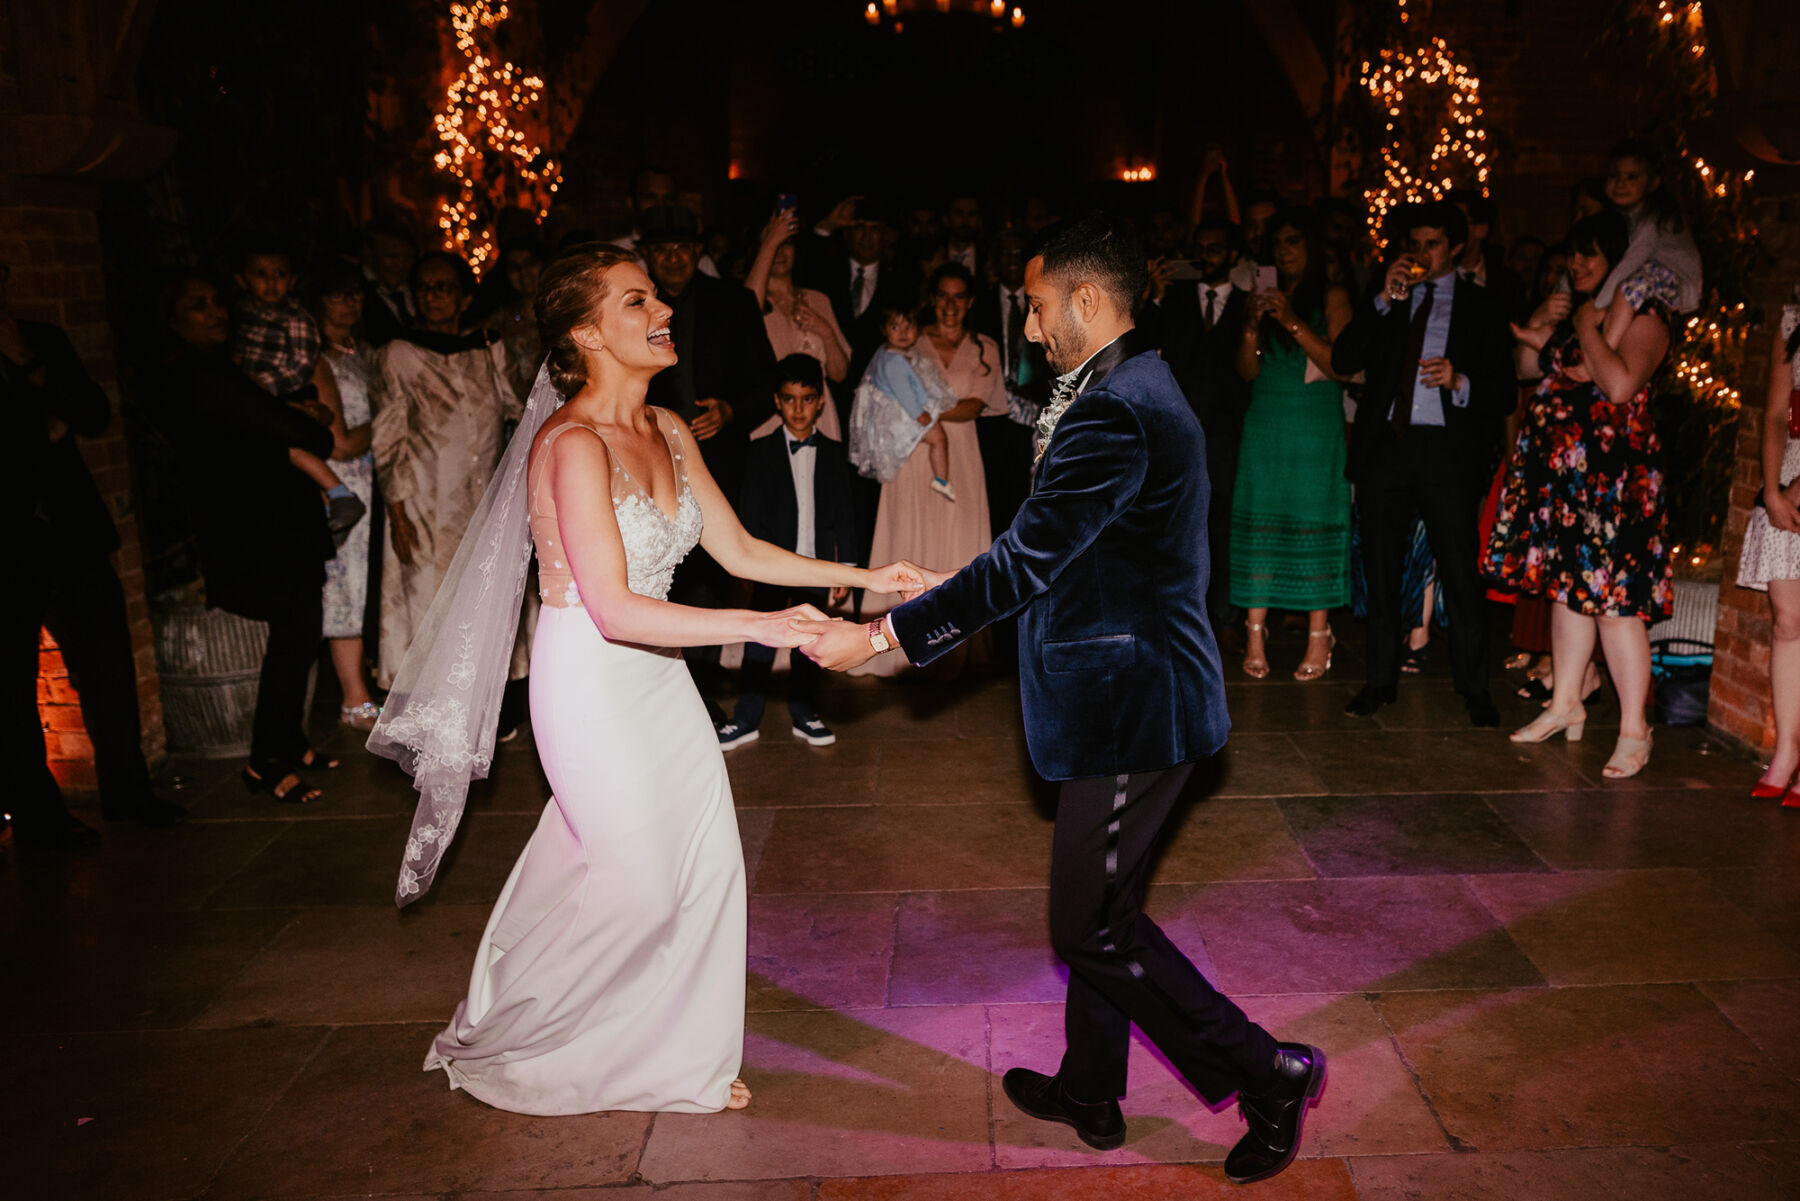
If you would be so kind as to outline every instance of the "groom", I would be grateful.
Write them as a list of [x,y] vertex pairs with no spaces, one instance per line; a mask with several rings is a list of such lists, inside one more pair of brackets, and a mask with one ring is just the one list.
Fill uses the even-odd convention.
[[1315,1047],[1277,1041],[1209,983],[1141,910],[1154,850],[1196,762],[1218,752],[1229,728],[1216,646],[1206,617],[1208,484],[1202,430],[1167,367],[1137,336],[1131,312],[1146,283],[1146,258],[1134,232],[1119,218],[1093,213],[1047,231],[1026,268],[1027,334],[1061,376],[1039,423],[1034,488],[1012,524],[986,552],[960,571],[866,627],[840,622],[796,622],[819,636],[805,651],[824,666],[843,669],[895,648],[923,666],[994,621],[1018,614],[1020,672],[1029,750],[1041,775],[1062,782],[1053,839],[1049,912],[1053,945],[1070,970],[1065,1012],[1066,1053],[1055,1076],[1013,1068],[1002,1081],[1012,1103],[1032,1117],[1069,1124],[1090,1146],[1110,1150],[1126,1140],[1119,1099],[1125,1092],[1129,1027],[1134,1021],[1209,1104],[1237,1096],[1249,1129],[1224,1163],[1228,1178],[1244,1184],[1279,1173],[1296,1155],[1305,1112],[1324,1084],[1325,1058]]

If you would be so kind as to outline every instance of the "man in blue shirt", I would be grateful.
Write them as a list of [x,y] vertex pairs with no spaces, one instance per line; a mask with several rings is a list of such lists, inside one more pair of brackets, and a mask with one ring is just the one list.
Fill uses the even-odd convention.
[[1475,726],[1497,726],[1499,715],[1490,697],[1487,636],[1480,579],[1478,522],[1499,424],[1517,403],[1506,314],[1499,300],[1471,279],[1457,277],[1456,266],[1468,237],[1467,220],[1455,205],[1441,201],[1402,207],[1390,225],[1390,239],[1404,251],[1388,266],[1382,288],[1363,304],[1333,345],[1333,369],[1346,376],[1366,371],[1366,388],[1351,431],[1347,471],[1355,486],[1367,585],[1368,643],[1366,684],[1345,710],[1366,717],[1395,700],[1407,620],[1401,601],[1403,566],[1415,518],[1423,519],[1449,621],[1453,680]]

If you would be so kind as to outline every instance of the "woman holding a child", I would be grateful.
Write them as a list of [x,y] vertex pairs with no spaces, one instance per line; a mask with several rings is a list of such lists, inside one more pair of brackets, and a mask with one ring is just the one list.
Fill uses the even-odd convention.
[[[942,573],[959,570],[988,548],[992,541],[983,465],[973,419],[990,405],[1006,405],[1003,362],[995,341],[966,327],[974,295],[974,277],[960,263],[939,265],[928,278],[923,294],[931,320],[919,333],[918,344],[940,364],[958,402],[938,416],[947,439],[949,495],[934,487],[931,444],[922,440],[881,492],[870,561],[884,563],[900,557]],[[852,674],[893,674],[904,666],[902,655],[877,656]],[[863,602],[864,618],[882,614],[901,600],[897,595],[869,594]]]
[[1513,741],[1537,743],[1562,731],[1571,742],[1581,737],[1585,715],[1580,690],[1597,635],[1619,695],[1622,713],[1618,743],[1603,772],[1608,779],[1634,776],[1647,764],[1652,744],[1646,711],[1650,681],[1649,625],[1672,611],[1672,566],[1666,535],[1661,446],[1651,418],[1649,383],[1668,352],[1680,286],[1673,272],[1651,269],[1622,282],[1612,303],[1629,305],[1631,313],[1610,314],[1591,300],[1628,252],[1631,227],[1619,212],[1604,212],[1580,220],[1568,237],[1568,269],[1578,306],[1552,326],[1539,325],[1520,331],[1524,342],[1537,345],[1544,376],[1524,415],[1487,552],[1489,574],[1527,594],[1552,600],[1553,697],[1542,715],[1512,735]]

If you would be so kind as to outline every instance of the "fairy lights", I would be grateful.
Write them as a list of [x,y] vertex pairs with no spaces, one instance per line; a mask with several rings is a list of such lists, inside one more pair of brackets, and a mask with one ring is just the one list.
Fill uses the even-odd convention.
[[[1403,204],[1442,198],[1452,187],[1471,184],[1486,196],[1491,168],[1485,129],[1481,125],[1480,80],[1456,60],[1444,39],[1434,37],[1416,52],[1398,48],[1383,48],[1378,59],[1363,62],[1360,81],[1383,115],[1385,129],[1380,148],[1381,176],[1379,183],[1365,190],[1369,225],[1379,239],[1388,212]],[[1433,95],[1442,90],[1442,106],[1436,129],[1417,129],[1416,105],[1421,93]],[[1405,0],[1399,0],[1401,22],[1409,22]],[[1416,104],[1410,111],[1405,107],[1410,96]]]
[[441,146],[434,157],[435,169],[454,180],[452,193],[439,201],[438,221],[445,249],[462,254],[478,275],[494,253],[493,216],[504,207],[521,207],[542,221],[562,180],[560,166],[546,154],[539,137],[527,132],[526,126],[541,126],[542,120],[527,112],[542,99],[545,80],[504,59],[497,50],[498,29],[511,17],[508,5],[487,0],[451,3],[449,13],[461,69],[447,86],[443,103],[434,114],[434,129]]

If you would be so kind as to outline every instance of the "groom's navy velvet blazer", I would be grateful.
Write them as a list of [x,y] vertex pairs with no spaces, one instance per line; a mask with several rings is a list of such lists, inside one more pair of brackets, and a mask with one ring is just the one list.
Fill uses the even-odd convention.
[[1200,425],[1166,364],[1130,333],[1094,356],[1080,394],[1062,416],[1037,471],[1033,491],[1012,524],[989,549],[939,587],[894,609],[891,621],[902,650],[922,666],[992,622],[1018,612],[1019,662],[1028,745],[1036,769],[1049,780],[1156,771],[1213,754],[1223,745],[1229,728],[1219,657],[1204,605],[1209,573],[1205,444]]

